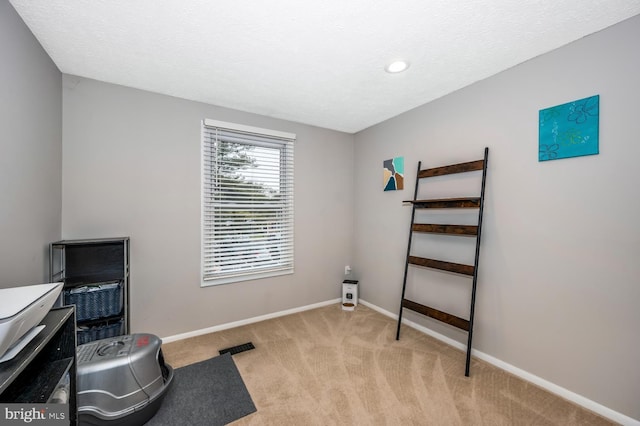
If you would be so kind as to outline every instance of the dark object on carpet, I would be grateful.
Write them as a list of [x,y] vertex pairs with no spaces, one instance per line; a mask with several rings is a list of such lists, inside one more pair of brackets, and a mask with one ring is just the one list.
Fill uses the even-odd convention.
[[153,418],[145,425],[150,426],[208,426],[225,425],[256,411],[255,406],[248,392],[237,368],[230,354],[226,354],[174,370],[174,388],[167,394],[161,407]]
[[236,346],[220,350],[219,352],[221,356],[222,355],[226,353],[230,353],[232,355],[249,350],[254,349],[255,349],[255,346],[251,343],[253,342],[249,342],[247,343]]

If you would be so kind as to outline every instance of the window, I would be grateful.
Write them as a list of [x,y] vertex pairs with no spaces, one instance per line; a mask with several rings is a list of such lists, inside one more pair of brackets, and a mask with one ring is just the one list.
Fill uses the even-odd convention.
[[274,131],[204,119],[203,126],[202,258],[203,285],[213,285],[271,276],[293,273],[294,249],[293,240],[293,153],[295,134]]

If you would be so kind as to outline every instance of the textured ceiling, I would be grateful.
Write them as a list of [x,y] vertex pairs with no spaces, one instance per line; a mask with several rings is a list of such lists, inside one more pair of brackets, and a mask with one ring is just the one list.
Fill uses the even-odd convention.
[[[316,1],[284,0],[258,1],[234,0],[9,0],[62,72],[202,102],[352,133],[356,132],[527,60],[640,13],[640,0],[328,0]],[[411,64],[407,72],[392,75],[384,71],[385,65],[394,58],[406,58]]]

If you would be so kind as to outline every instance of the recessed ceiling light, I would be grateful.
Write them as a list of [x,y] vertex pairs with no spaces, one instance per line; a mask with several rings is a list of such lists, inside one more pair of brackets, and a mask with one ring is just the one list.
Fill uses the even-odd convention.
[[403,60],[395,60],[387,65],[385,68],[386,71],[390,73],[398,73],[404,71],[409,67],[409,63],[407,61]]

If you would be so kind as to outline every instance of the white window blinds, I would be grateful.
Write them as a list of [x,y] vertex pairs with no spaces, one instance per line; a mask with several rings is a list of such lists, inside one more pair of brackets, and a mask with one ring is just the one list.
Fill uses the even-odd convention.
[[294,223],[293,210],[293,152],[295,135],[210,120],[205,120],[203,126],[203,212],[202,261],[204,285],[218,284],[289,273],[293,272],[294,261],[293,232]]

